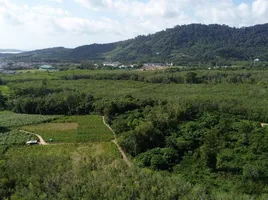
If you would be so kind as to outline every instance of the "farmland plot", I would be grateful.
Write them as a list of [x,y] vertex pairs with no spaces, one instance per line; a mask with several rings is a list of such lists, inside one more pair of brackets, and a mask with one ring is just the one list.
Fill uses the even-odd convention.
[[53,138],[53,142],[58,143],[56,142],[62,143],[62,142],[66,143],[81,142],[108,142],[113,139],[113,135],[107,127],[103,124],[101,116],[89,115],[87,116],[68,116],[59,118],[51,123],[44,123],[36,125],[25,126],[21,129],[39,134],[43,137],[45,141],[48,141]]
[[9,113],[5,112],[2,114],[0,114],[0,126],[5,127],[16,127],[26,125],[42,123],[51,121],[60,117],[61,116],[52,115],[54,116],[36,115],[23,114]]

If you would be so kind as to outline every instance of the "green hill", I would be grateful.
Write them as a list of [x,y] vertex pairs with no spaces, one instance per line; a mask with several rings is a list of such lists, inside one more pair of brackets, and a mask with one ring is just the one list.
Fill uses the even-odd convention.
[[193,24],[178,26],[145,36],[140,36],[129,40],[106,44],[94,44],[82,46],[72,49],[67,49],[62,47],[40,50],[18,54],[22,57],[27,57],[31,59],[36,58],[78,60],[111,60],[123,62],[172,62],[179,63],[200,62],[223,61],[252,60],[257,58],[261,60],[268,60],[268,24],[258,25],[248,27],[234,28],[224,25],[219,25],[215,24],[211,25]]
[[209,61],[214,60],[246,60],[258,58],[262,60],[267,60],[268,56],[268,49],[266,48],[268,43],[268,24],[258,25],[244,28],[234,28],[224,25],[212,25],[193,24],[189,25],[177,26],[176,27],[147,36],[139,36],[133,39],[120,42],[102,45],[93,44],[93,45],[79,47],[73,50],[70,56],[75,59],[94,59],[105,58],[107,59],[118,60],[122,62],[161,62],[165,61],[170,62]]
[[21,61],[29,61],[44,59],[50,59],[63,60],[67,60],[72,49],[70,49],[62,47],[53,47],[55,48],[50,48],[37,50],[25,52],[19,54],[11,55],[10,54],[9,59]]

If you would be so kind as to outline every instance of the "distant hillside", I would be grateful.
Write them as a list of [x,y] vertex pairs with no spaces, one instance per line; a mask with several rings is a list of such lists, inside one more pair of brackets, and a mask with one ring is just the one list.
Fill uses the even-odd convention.
[[111,52],[116,48],[118,44],[116,43],[112,43],[108,44],[94,44],[82,46],[76,48],[72,50],[72,51],[69,55],[70,58],[82,60],[80,59],[104,60],[102,59],[105,59],[105,53],[107,53]]
[[71,53],[72,49],[68,49],[63,47],[54,47],[56,48],[51,48],[36,50],[22,53],[10,56],[9,58],[13,60],[19,60],[21,61],[26,60],[24,61],[33,60],[48,59],[52,59],[63,60],[68,59],[69,54]]
[[14,49],[0,49],[0,58],[11,57],[15,55],[16,54],[22,53],[23,51],[22,50]]
[[72,49],[67,49],[62,47],[33,51],[20,54],[18,55],[28,59],[44,59],[83,60],[110,60],[124,62],[172,62],[179,63],[200,62],[223,61],[246,60],[252,60],[256,58],[267,61],[268,59],[268,24],[258,25],[250,27],[234,28],[224,25],[212,25],[192,24],[179,26],[149,35],[145,36],[139,36],[133,39],[109,44],[94,44],[82,46]]
[[97,44],[79,47],[73,50],[70,55],[75,59],[86,58],[90,59],[99,58],[104,58],[124,62],[181,62],[204,61],[204,62],[216,60],[251,60],[255,58],[258,58],[262,60],[268,60],[268,24],[252,26],[253,27],[239,28],[234,28],[224,25],[210,25],[193,24],[189,25],[177,26],[176,27],[147,36],[139,36],[130,40],[104,45],[97,45]]

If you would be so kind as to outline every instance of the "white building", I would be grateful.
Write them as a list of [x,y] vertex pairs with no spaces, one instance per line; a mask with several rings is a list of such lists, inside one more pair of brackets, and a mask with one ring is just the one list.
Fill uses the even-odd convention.
[[104,61],[103,66],[108,66],[117,67],[122,63],[118,62],[105,62]]

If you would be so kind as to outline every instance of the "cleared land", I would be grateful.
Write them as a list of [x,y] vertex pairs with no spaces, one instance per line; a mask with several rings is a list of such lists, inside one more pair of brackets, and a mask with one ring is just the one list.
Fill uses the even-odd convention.
[[[76,130],[78,128],[78,124],[76,123],[46,123],[45,126],[46,124],[46,129],[49,130],[56,130],[61,131],[72,130]],[[39,126],[41,126],[42,128],[43,124],[40,125],[36,125]]]
[[56,143],[62,143],[105,142],[109,142],[114,139],[113,135],[109,129],[103,124],[102,117],[94,115],[80,116],[50,116],[38,115],[18,114],[10,112],[0,112],[0,127],[4,127],[0,131],[0,144],[23,144],[27,141],[33,139],[37,139],[37,137],[29,133],[25,133],[18,131],[21,130],[28,131],[40,135],[47,143],[51,138]]
[[76,123],[41,123],[43,124],[39,124],[34,126],[25,126],[25,128],[30,129],[34,129],[38,131],[44,131],[42,130],[51,131],[62,131],[77,130],[78,126],[78,124]]
[[10,90],[8,86],[4,85],[0,85],[0,91],[1,91],[3,95],[9,95],[10,94]]
[[36,136],[28,133],[22,133],[17,130],[12,130],[10,131],[0,131],[0,145],[14,145],[23,144],[24,146],[25,142],[26,142],[30,140],[36,140],[37,138]]
[[73,116],[63,117],[58,119],[54,121],[56,123],[46,123],[35,125],[25,126],[21,128],[24,130],[40,134],[46,142],[53,138],[53,142],[58,143],[63,143],[86,142],[109,142],[113,139],[113,135],[108,128],[104,126],[102,120],[101,116],[91,115],[87,116]]
[[19,130],[21,133],[24,133],[33,135],[37,137],[39,141],[38,143],[41,145],[47,145],[47,144],[41,136],[35,133],[32,133],[27,131]]
[[36,124],[45,122],[49,122],[56,119],[60,117],[61,116],[52,116],[38,115],[20,114],[13,113],[9,112],[0,112],[0,126],[5,127],[15,127],[32,124]]

